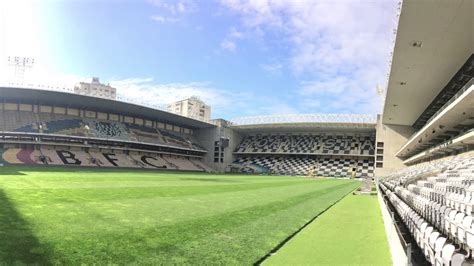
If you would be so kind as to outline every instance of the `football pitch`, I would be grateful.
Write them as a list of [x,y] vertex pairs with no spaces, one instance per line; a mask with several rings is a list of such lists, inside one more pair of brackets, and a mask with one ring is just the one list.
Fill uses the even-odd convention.
[[[298,177],[234,175],[158,172],[139,170],[106,170],[43,168],[24,168],[8,166],[0,168],[0,264],[24,263],[51,264],[109,264],[113,263],[162,264],[252,264],[258,261],[313,218],[356,188],[359,182],[348,180],[324,179],[317,180]],[[360,242],[366,245],[365,253],[377,256],[370,248],[375,242]],[[336,231],[328,223],[327,230]],[[375,212],[380,212],[375,204]],[[315,220],[322,218],[328,211]]]

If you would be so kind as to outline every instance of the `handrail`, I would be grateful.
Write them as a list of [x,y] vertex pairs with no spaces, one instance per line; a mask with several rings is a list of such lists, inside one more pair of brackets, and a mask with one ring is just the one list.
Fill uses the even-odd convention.
[[[414,140],[414,136],[415,136],[421,132],[423,132],[431,122],[435,119],[450,105],[467,91],[473,86],[474,86],[474,78],[471,78],[467,83],[440,108],[427,122],[421,129],[415,132],[410,136],[405,144],[397,151],[397,155],[401,152]],[[408,154],[408,157],[411,153],[412,155],[412,152]]]
[[[404,160],[404,163],[412,163],[412,161],[417,162],[418,160],[422,160],[426,155],[430,155],[433,152],[438,150],[449,146],[453,141],[455,139],[468,134],[472,132],[474,132],[474,128],[471,128],[471,129],[464,131],[461,132],[455,136],[454,136],[443,142],[432,147],[426,149]],[[418,158],[412,159],[413,157],[418,156],[423,153],[425,153]]]
[[439,110],[428,119],[424,126],[419,130],[413,133],[410,137],[410,139],[419,132],[428,124],[432,121],[444,110],[453,102],[457,99],[474,84],[474,78],[471,78],[463,87],[446,102]]
[[14,136],[12,137],[19,136],[42,137],[63,138],[72,140],[91,141],[99,141],[120,143],[127,144],[135,144],[151,146],[165,148],[169,148],[178,150],[196,152],[200,152],[207,153],[207,150],[193,149],[182,147],[168,145],[148,142],[144,142],[128,140],[124,140],[109,138],[86,137],[58,134],[37,133],[31,132],[18,132],[4,131],[0,131],[0,138],[4,138],[6,136]]
[[267,115],[244,117],[235,118],[231,120],[232,126],[262,125],[260,124],[276,124],[299,123],[334,123],[357,124],[368,124],[375,125],[377,121],[377,117],[373,115],[353,114],[326,114],[320,113],[318,114],[296,114],[274,115]]
[[[165,105],[154,104],[150,102],[144,101],[134,98],[126,97],[118,95],[114,98],[104,97],[106,96],[94,95],[94,96],[75,93],[73,88],[63,86],[37,85],[29,83],[11,83],[13,82],[5,83],[0,83],[0,87],[10,88],[25,89],[31,89],[47,91],[56,92],[60,92],[70,94],[90,97],[114,101],[120,103],[131,104],[148,108],[181,116],[184,116],[179,114],[173,113],[168,110]],[[204,120],[199,120],[191,117],[187,117],[187,118],[207,123],[211,123],[210,121]]]
[[462,88],[445,103],[436,113],[431,116],[431,118],[427,120],[426,124],[430,123],[433,119],[443,111],[448,106],[458,98],[466,91],[472,86],[470,85],[474,85],[474,78],[471,78]]

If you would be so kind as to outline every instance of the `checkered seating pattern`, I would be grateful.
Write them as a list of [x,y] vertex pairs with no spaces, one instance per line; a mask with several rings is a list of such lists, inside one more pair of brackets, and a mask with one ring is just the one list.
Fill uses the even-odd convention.
[[333,135],[328,134],[312,135],[308,134],[304,135],[295,135],[288,134],[284,135],[253,135],[245,136],[239,145],[235,149],[235,153],[275,153],[298,154],[329,154],[352,155],[373,155],[375,138],[374,134],[366,135]]
[[124,124],[116,122],[109,122],[101,121],[90,119],[85,119],[84,121],[89,127],[91,131],[96,137],[103,138],[110,138],[124,140],[130,140],[129,132],[127,128]]
[[5,111],[0,110],[0,130],[6,131],[29,132],[38,132],[38,126],[36,122],[36,118],[32,112],[16,111],[9,111],[5,110]]
[[474,247],[474,152],[466,153],[412,166],[384,178],[379,183],[379,188],[393,206],[425,255],[427,261],[434,265],[462,265],[467,260],[472,262]]
[[316,157],[312,158],[299,156],[295,157],[261,156],[245,156],[243,157],[239,157],[235,162],[235,164],[244,166],[243,169],[248,170],[248,166],[255,165],[263,168],[274,174],[285,175],[307,175],[312,167],[316,167],[318,169],[315,175],[327,177],[350,177],[352,172],[352,168],[356,168],[356,177],[373,177],[374,171],[374,162],[372,158],[362,159],[339,158],[335,157]]
[[135,153],[126,154],[121,151],[101,151],[97,150],[93,151],[86,151],[79,148],[71,149],[64,148],[60,149],[49,147],[42,147],[39,149],[28,149],[14,148],[0,149],[0,163],[8,164],[39,165],[51,165],[72,166],[79,167],[83,166],[90,167],[142,168],[151,169],[164,169],[190,171],[209,172],[214,172],[215,170],[209,166],[200,158],[190,158],[182,156],[151,153],[133,152]]
[[139,125],[114,121],[107,121],[89,118],[84,118],[62,114],[44,113],[38,113],[22,111],[4,111],[0,110],[0,131],[29,132],[35,132],[39,133],[102,138],[158,144],[182,148],[206,150],[191,136],[183,135],[178,132],[173,132],[166,130],[153,128],[143,125]]

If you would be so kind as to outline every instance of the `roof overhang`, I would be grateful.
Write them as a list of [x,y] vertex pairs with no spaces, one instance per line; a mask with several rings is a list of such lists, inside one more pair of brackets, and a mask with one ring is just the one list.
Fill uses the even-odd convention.
[[467,145],[474,145],[474,130],[469,131],[464,134],[446,142],[438,145],[426,151],[422,152],[407,159],[402,163],[410,165],[419,162],[420,160],[427,159],[431,157],[439,155],[443,155],[451,153],[457,150],[461,150]]
[[275,132],[282,133],[292,133],[299,132],[303,133],[318,132],[330,132],[353,133],[375,133],[376,128],[376,124],[350,123],[277,123],[273,124],[263,124],[241,125],[235,125],[230,127],[238,132],[247,133],[271,133]]
[[448,133],[453,130],[454,127],[466,121],[471,121],[474,114],[474,83],[461,95],[445,108],[421,129],[411,136],[405,144],[397,151],[396,156],[404,158],[413,155],[413,151],[417,149],[417,147],[421,146],[435,138]]
[[267,115],[248,117],[242,117],[233,119],[230,124],[233,129],[240,132],[251,133],[262,133],[283,132],[287,133],[296,132],[341,132],[354,133],[358,132],[365,133],[371,133],[375,131],[377,120],[377,116],[371,115],[349,114],[287,114],[285,115]]
[[430,1],[420,0],[404,0],[399,21],[384,109],[383,118],[383,123],[411,126],[466,61],[474,52],[474,1],[470,0]]
[[9,101],[23,103],[38,104],[69,107],[74,108],[111,113],[136,117],[158,121],[192,129],[215,127],[215,125],[164,111],[131,103],[108,99],[88,96],[65,92],[49,90],[29,88],[0,87],[0,101]]

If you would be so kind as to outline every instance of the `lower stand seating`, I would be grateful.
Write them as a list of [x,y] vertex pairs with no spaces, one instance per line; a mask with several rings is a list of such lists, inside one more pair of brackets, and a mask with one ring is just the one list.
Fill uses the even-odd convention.
[[174,156],[167,156],[163,158],[168,162],[176,166],[178,169],[192,171],[203,171],[203,169],[199,167],[194,164],[189,160],[185,158]]
[[160,156],[147,154],[131,154],[130,157],[139,165],[144,168],[153,169],[177,169],[173,167],[172,167],[164,160]]
[[25,149],[11,148],[4,151],[3,150],[2,158],[5,163],[12,164],[23,164],[30,165],[39,164],[41,163],[40,159],[41,153],[37,150],[29,149]]
[[106,151],[102,152],[96,151],[90,151],[89,153],[94,160],[97,165],[105,167],[126,167],[131,168],[136,167],[140,167],[140,166],[132,162],[132,160],[126,155],[122,153],[118,152]]
[[435,265],[461,265],[464,261],[473,259],[474,243],[474,154],[472,152],[435,161],[412,166],[382,179],[379,184],[380,188],[395,208],[416,241],[417,245],[422,249],[428,261]]
[[201,161],[195,158],[190,158],[189,160],[199,168],[207,172],[214,172],[214,169],[213,169],[207,165],[205,164]]
[[316,169],[315,174],[319,176],[332,177],[351,177],[352,169],[355,169],[355,177],[373,177],[374,169],[374,164],[373,159],[356,159],[332,157],[304,157],[300,156],[296,157],[280,156],[282,157],[266,156],[250,156],[246,157],[240,157],[234,163],[242,165],[244,170],[252,166],[261,167],[274,174],[287,175],[307,175],[312,169]]
[[74,147],[69,150],[66,147],[61,149],[49,147],[43,147],[39,150],[12,148],[1,150],[1,161],[7,164],[40,164],[70,166],[103,167],[120,167],[135,168],[158,169],[180,170],[189,171],[213,171],[213,169],[197,158],[189,159],[185,157],[147,153],[132,152],[128,155],[120,151],[103,150],[105,151],[93,150],[87,152]]

